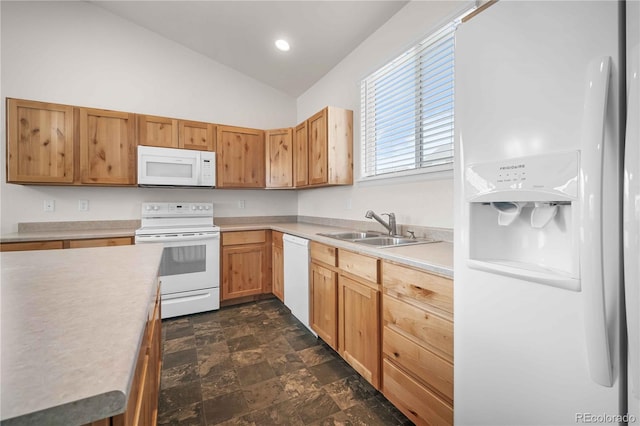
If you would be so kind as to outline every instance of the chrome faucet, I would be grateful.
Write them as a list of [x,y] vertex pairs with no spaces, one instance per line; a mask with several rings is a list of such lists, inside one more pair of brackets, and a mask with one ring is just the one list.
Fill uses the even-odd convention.
[[390,218],[388,223],[382,218],[375,213],[371,210],[368,210],[364,216],[369,219],[374,219],[377,221],[388,230],[390,235],[394,236],[397,235],[396,222],[395,213],[384,213],[381,215],[386,215]]

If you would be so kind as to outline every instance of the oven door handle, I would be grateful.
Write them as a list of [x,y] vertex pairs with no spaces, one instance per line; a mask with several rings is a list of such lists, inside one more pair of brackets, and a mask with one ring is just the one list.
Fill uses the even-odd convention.
[[180,235],[177,234],[157,236],[136,236],[136,242],[147,242],[145,243],[159,242],[180,241],[178,242],[187,241],[210,240],[219,239],[219,234],[217,231],[216,233],[206,234]]

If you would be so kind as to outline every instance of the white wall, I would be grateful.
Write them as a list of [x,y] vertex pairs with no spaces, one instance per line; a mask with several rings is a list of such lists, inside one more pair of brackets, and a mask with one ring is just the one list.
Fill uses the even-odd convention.
[[[257,128],[276,128],[294,125],[296,118],[296,104],[294,99],[261,83],[86,2],[13,2],[1,1],[1,38],[0,93],[2,100],[1,114],[0,193],[1,233],[16,232],[18,222],[123,219],[139,219],[141,201],[213,201],[218,216],[234,216],[296,214],[297,196],[294,191],[167,190],[131,188],[21,186],[6,183],[5,96],[173,117]],[[43,212],[44,199],[56,200],[56,211],[52,213]],[[79,212],[76,207],[79,199],[90,200],[90,212]],[[246,200],[246,209],[238,209],[238,200]]]
[[[356,180],[360,173],[360,81],[368,75],[409,48],[473,3],[472,1],[413,1],[403,8],[297,100],[297,122],[303,120],[329,104],[354,110],[354,169]],[[392,211],[396,213],[398,223],[434,227],[453,228],[453,184],[452,173],[436,178],[418,177],[389,179],[355,183],[352,187],[326,188],[300,191],[298,197],[298,215],[333,217],[362,220],[367,209],[372,209],[378,213]]]

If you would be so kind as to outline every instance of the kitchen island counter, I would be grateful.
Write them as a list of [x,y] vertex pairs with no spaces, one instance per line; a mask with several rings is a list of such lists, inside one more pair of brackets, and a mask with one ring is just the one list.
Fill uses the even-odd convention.
[[150,308],[155,301],[158,271],[163,247],[159,244],[147,245],[1,253],[1,324],[0,417],[3,425],[43,424],[52,425],[66,425],[83,424],[125,412],[130,392],[139,349],[142,342]]

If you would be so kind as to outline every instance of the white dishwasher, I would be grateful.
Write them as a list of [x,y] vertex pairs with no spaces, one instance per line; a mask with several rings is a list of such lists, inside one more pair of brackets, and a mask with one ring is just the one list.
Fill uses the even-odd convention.
[[284,251],[284,303],[291,311],[294,316],[300,321],[315,335],[310,326],[309,311],[310,300],[309,299],[309,240],[284,233],[283,239]]

